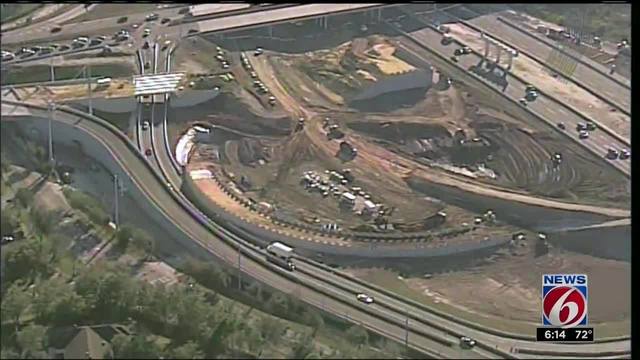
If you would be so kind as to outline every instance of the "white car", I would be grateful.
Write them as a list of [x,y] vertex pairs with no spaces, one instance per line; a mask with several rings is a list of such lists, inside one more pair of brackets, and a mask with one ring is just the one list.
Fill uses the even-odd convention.
[[358,294],[357,293],[356,298],[357,300],[366,304],[370,304],[374,303],[374,301],[373,297],[367,295],[362,293]]
[[460,338],[460,343],[461,347],[466,348],[471,348],[475,346],[476,345],[476,341],[466,336],[464,336]]

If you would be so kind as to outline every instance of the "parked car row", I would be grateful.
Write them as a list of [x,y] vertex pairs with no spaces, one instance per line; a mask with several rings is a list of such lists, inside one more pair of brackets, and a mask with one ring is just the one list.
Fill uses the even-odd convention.
[[[244,68],[249,74],[253,80],[253,85],[256,89],[257,92],[261,95],[266,95],[270,93],[269,89],[266,86],[262,81],[260,81],[257,74],[252,67],[246,55],[242,52],[241,57],[242,64]],[[275,106],[277,102],[276,98],[274,96],[270,95],[267,101],[271,106]],[[260,56],[264,51],[261,47],[257,47],[254,52],[254,56]]]

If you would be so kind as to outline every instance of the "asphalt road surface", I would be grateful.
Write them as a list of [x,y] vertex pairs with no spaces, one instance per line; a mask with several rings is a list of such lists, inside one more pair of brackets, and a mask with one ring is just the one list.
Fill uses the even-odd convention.
[[[510,43],[514,44],[519,48],[536,56],[541,59],[548,59],[550,54],[555,50],[553,48],[512,28],[496,19],[497,15],[487,15],[470,20],[469,22],[496,35]],[[585,65],[578,62],[572,77],[579,79],[583,84],[593,91],[607,97],[611,102],[630,112],[631,98],[631,93],[630,89],[614,81],[609,77],[602,74]]]
[[[328,271],[323,271],[317,267],[308,267],[300,262],[301,269],[307,270],[293,272],[294,280],[282,275],[284,270],[245,256],[242,269],[251,276],[313,304],[322,304],[322,309],[348,317],[356,322],[362,322],[371,327],[381,329],[397,339],[402,339],[405,334],[403,327],[396,322],[408,316],[416,320],[409,320],[410,337],[409,342],[440,352],[440,357],[495,357],[493,353],[487,353],[486,349],[477,348],[471,351],[461,351],[456,347],[449,347],[413,332],[436,335],[454,343],[457,334],[462,334],[476,338],[480,342],[505,349],[515,346],[528,349],[575,351],[605,351],[613,349],[627,351],[630,346],[630,341],[593,344],[567,345],[553,344],[540,344],[533,341],[526,341],[503,338],[473,329],[431,313],[373,291]],[[102,143],[113,155],[114,160],[126,171],[121,176],[132,181],[133,185],[140,190],[153,206],[164,214],[168,224],[176,227],[191,240],[201,244],[205,243],[212,253],[226,261],[232,266],[236,264],[237,252],[235,248],[219,239],[197,221],[169,194],[162,181],[155,177],[141,159],[134,155],[120,138],[97,123],[63,113],[58,111],[55,116],[56,120],[69,123],[100,139]],[[359,304],[353,304],[355,295],[360,289],[377,298],[376,305],[369,307]],[[302,284],[312,284],[343,301],[337,301],[334,297],[326,295]],[[262,253],[251,247],[245,247],[242,252],[252,252],[260,257]],[[31,111],[44,120],[48,113],[43,110]],[[377,314],[386,317],[381,322]],[[310,277],[304,272],[318,274]],[[438,324],[440,328],[435,328],[429,324]],[[440,327],[444,327],[448,330],[444,333]],[[3,102],[3,114],[6,109]]]
[[[197,221],[172,198],[162,183],[150,172],[141,159],[131,152],[121,139],[98,124],[72,115],[56,112],[55,120],[76,126],[97,139],[112,153],[113,157],[124,171],[119,175],[126,179],[130,179],[135,187],[139,189],[153,206],[163,213],[168,223],[176,227],[192,241],[206,244],[211,253],[227,262],[232,267],[237,264],[237,249],[222,241]],[[349,319],[353,322],[365,324],[370,328],[379,329],[397,339],[404,339],[406,331],[402,325],[396,325],[360,309],[367,307],[355,301],[355,295],[350,291],[328,288],[327,284],[295,272],[293,281],[282,274],[288,273],[277,266],[242,256],[241,268],[248,275],[262,282],[314,304],[320,305],[323,309]],[[431,327],[410,322],[409,327],[410,331],[409,342],[423,348],[438,352],[445,357],[458,358],[462,356],[466,358],[484,357],[485,350],[460,351],[457,347],[450,347],[415,333],[416,329],[430,334],[440,332]],[[314,284],[344,299],[347,303],[336,300],[308,287],[299,285],[303,283]],[[404,320],[404,315],[395,313],[380,308],[379,313],[389,319]],[[28,109],[35,116],[46,120],[47,111]]]
[[[577,140],[578,133],[575,129],[578,123],[585,123],[587,120],[548,98],[541,95],[535,101],[528,103],[528,108],[549,121],[551,127],[560,122],[564,122],[566,127],[565,134]],[[604,158],[608,148],[612,146],[618,149],[627,149],[626,145],[613,137],[600,130],[592,131],[588,139],[578,141],[617,169],[630,176],[630,160],[608,160]],[[414,38],[422,44],[448,59],[452,56],[454,51],[458,46],[453,43],[447,46],[441,44],[441,35],[430,27],[411,33]],[[526,84],[508,75],[508,85],[504,92],[507,96],[516,101],[524,97]],[[457,63],[462,69],[467,69],[478,64],[482,60],[480,55],[474,53],[460,56]],[[409,51],[422,58],[430,58],[429,53],[408,39],[402,39],[401,44]],[[486,85],[498,88],[498,85]],[[453,66],[449,61],[449,67]]]

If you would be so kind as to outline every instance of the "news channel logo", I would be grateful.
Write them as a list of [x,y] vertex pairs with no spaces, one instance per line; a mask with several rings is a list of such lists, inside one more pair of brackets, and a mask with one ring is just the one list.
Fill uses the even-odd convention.
[[586,274],[544,274],[542,277],[542,318],[543,326],[550,326],[564,328],[572,328],[578,326],[587,326],[588,278]]

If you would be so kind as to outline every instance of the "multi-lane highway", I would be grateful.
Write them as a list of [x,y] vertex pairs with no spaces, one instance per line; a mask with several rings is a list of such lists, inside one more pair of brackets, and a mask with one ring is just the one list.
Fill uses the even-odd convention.
[[[117,23],[122,16],[117,16],[82,22],[63,25],[61,30],[55,33],[51,33],[51,26],[46,25],[33,30],[32,32],[23,34],[18,30],[14,32],[3,33],[2,40],[4,46],[16,44],[32,43],[38,41],[54,41],[60,39],[69,39],[78,36],[87,36],[108,33],[112,34],[122,28],[130,28],[132,24],[137,24],[144,28],[145,18],[150,13],[136,13],[132,14],[125,14],[129,19],[123,23]],[[166,17],[173,19],[181,18],[183,15],[179,15],[180,8],[170,8],[154,11],[161,19]]]
[[[311,261],[299,261],[300,271],[289,273],[266,263],[262,251],[215,223],[207,223],[211,228],[196,220],[194,210],[189,210],[180,194],[166,189],[164,181],[127,142],[126,138],[115,134],[115,128],[109,129],[101,121],[90,121],[77,115],[60,111],[55,114],[56,121],[72,124],[97,139],[108,149],[123,172],[123,176],[165,217],[168,224],[177,228],[191,241],[200,244],[232,266],[237,264],[237,246],[241,246],[243,254],[243,271],[258,280],[299,297],[327,311],[344,316],[348,313],[351,321],[364,324],[373,330],[381,332],[402,340],[406,334],[402,324],[409,318],[409,343],[437,351],[441,357],[505,357],[509,349],[514,347],[528,350],[591,352],[595,357],[606,351],[628,352],[630,340],[582,345],[540,344],[533,341],[489,334],[443,317],[396,296],[390,296],[361,281],[355,281],[325,266],[315,266]],[[457,336],[468,334],[477,339],[480,345],[472,351],[462,352],[455,346],[444,345],[457,343]],[[377,300],[375,305],[368,306],[355,302],[354,295],[361,291],[373,295]],[[47,117],[46,111],[29,109],[34,115],[43,119]],[[3,113],[11,109],[10,101],[3,100]],[[219,237],[212,234],[211,230],[215,230]],[[230,242],[221,241],[220,237],[225,238]]]
[[[631,99],[631,95],[630,86],[623,84],[583,63],[578,62],[572,77],[580,82],[593,91],[604,96],[619,107],[623,109],[628,113],[630,111]],[[552,52],[557,51],[552,47],[534,38],[530,37],[519,31],[517,31],[503,22],[497,20],[498,15],[487,15],[472,19],[469,22],[496,35],[510,43],[515,44],[518,48],[536,56],[540,60],[546,61]]]
[[[263,250],[247,241],[253,236],[234,227],[232,232],[223,221],[214,222],[206,218],[178,192],[167,187],[167,183],[177,184],[166,143],[166,100],[158,120],[155,115],[148,134],[142,134],[143,149],[152,148],[154,154],[151,161],[114,128],[99,119],[80,114],[76,111],[62,109],[55,114],[55,121],[73,126],[99,142],[110,154],[117,168],[111,169],[128,181],[139,197],[165,220],[163,224],[179,235],[185,245],[198,244],[212,255],[223,260],[230,266],[239,266],[244,273],[268,285],[291,294],[313,305],[384,335],[402,341],[435,357],[444,358],[481,358],[536,357],[536,351],[543,357],[550,356],[543,351],[576,352],[576,357],[616,356],[630,353],[630,339],[609,342],[580,345],[540,344],[533,341],[530,334],[510,335],[493,332],[438,313],[396,295],[390,294],[366,283],[349,277],[335,270],[304,259],[298,258],[298,271],[290,273],[266,262]],[[440,61],[444,67],[463,76],[464,70],[455,67],[446,61],[452,53],[454,46],[440,46],[440,34],[430,30],[413,35],[418,43],[411,41],[402,41],[402,46],[419,57],[434,57],[419,44],[426,44],[444,57]],[[571,126],[562,109],[547,109],[556,106],[542,96],[528,107],[546,118],[562,117],[569,130]],[[152,58],[153,71],[164,68],[168,70],[171,62],[158,55],[156,44],[151,44],[144,61]],[[505,92],[513,101],[523,96],[525,84],[511,78]],[[458,336],[471,336],[479,342],[473,350],[461,350],[458,346]],[[368,306],[357,302],[354,295],[360,291],[376,297],[376,303]],[[19,112],[30,111],[36,118],[47,119],[47,113],[44,109],[17,105]],[[479,61],[475,54],[460,57],[460,64],[466,69]],[[16,108],[16,104],[3,99],[2,106],[3,120],[7,119],[6,112]],[[508,353],[513,348],[530,351],[526,356]],[[595,132],[588,145],[595,147],[600,143]],[[238,248],[242,250],[242,266],[239,261]]]
[[[567,141],[577,141],[596,155],[626,175],[630,177],[630,162],[621,160],[608,160],[604,159],[609,147],[613,146],[618,149],[628,148],[626,144],[602,131],[593,131],[588,139],[581,140],[577,139],[578,133],[575,129],[578,123],[585,123],[589,120],[577,113],[573,112],[561,103],[543,95],[527,105],[527,110],[536,114],[547,121],[550,126],[555,127],[558,122],[565,122],[566,130],[562,132],[567,136]],[[454,43],[445,46],[441,43],[442,35],[434,29],[428,27],[410,34],[404,33],[405,37],[401,42],[402,46],[415,55],[421,58],[438,59],[431,54],[434,52],[441,56],[441,59],[434,61],[448,71],[452,71],[456,77],[468,77],[472,74],[468,69],[481,63],[482,58],[480,54],[473,52],[467,55],[460,56],[456,64],[451,63],[449,59],[453,54],[454,50],[460,46]],[[510,74],[507,75],[508,85],[503,93],[512,100],[514,104],[525,95],[526,83]],[[483,80],[484,85],[503,91],[495,85]],[[496,95],[497,99],[501,97]]]

